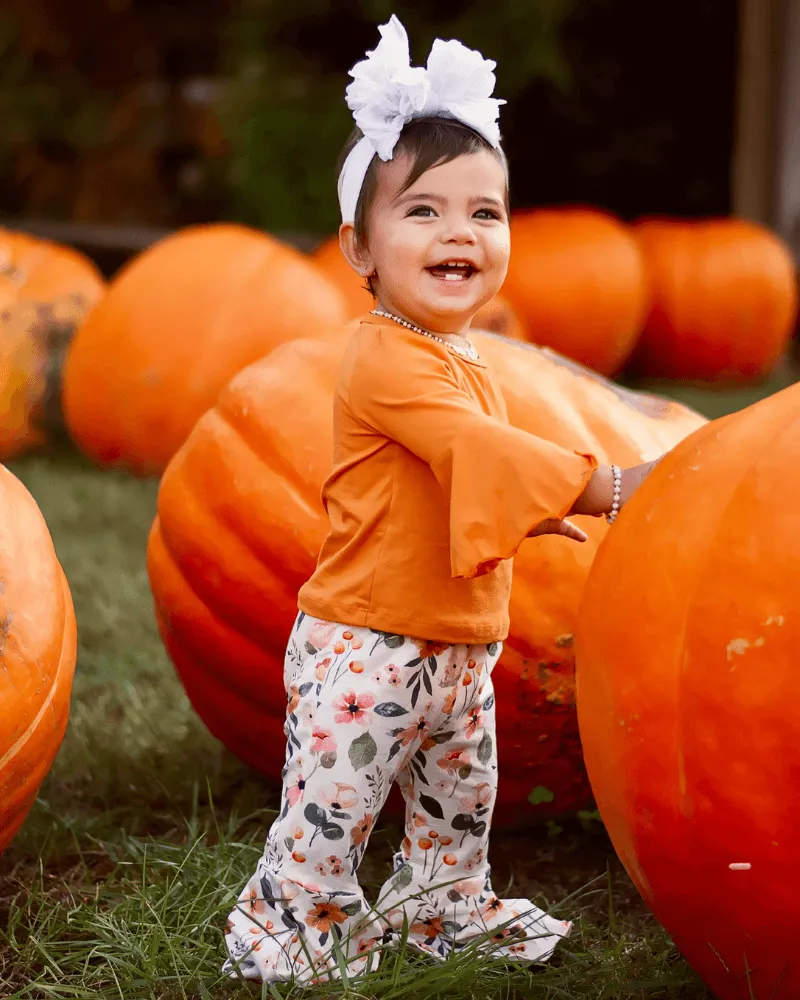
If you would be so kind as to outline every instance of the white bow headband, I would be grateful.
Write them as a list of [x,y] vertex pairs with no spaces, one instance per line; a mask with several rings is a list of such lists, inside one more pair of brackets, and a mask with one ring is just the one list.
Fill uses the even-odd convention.
[[403,127],[414,118],[438,116],[452,117],[476,130],[496,149],[501,145],[498,123],[499,108],[505,101],[491,97],[495,84],[494,63],[456,40],[435,39],[425,67],[411,67],[407,32],[397,17],[393,14],[388,23],[379,27],[382,38],[375,49],[350,70],[353,81],[346,89],[346,101],[363,136],[353,148],[346,159],[338,181],[338,193],[343,223],[353,223],[358,200],[369,165],[376,154],[384,161],[390,160]]

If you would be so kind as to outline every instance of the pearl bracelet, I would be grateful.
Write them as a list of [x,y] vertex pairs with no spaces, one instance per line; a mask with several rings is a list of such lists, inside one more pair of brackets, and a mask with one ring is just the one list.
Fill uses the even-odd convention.
[[620,506],[621,480],[621,470],[619,466],[611,464],[611,468],[613,477],[613,499],[611,511],[605,515],[606,519],[609,524],[613,524],[619,512]]

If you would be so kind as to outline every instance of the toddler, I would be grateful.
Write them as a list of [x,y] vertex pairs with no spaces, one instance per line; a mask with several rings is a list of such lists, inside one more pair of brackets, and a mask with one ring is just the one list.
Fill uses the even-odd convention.
[[[565,517],[571,513],[613,517],[651,465],[621,471],[510,426],[500,389],[468,337],[471,319],[503,284],[510,251],[507,165],[500,145],[492,63],[456,41],[435,41],[425,68],[411,68],[406,33],[393,16],[376,49],[354,68],[346,96],[358,127],[345,149],[339,179],[341,250],[368,283],[378,303],[351,338],[341,369],[334,401],[334,466],[322,492],[331,527],[312,578],[302,587],[285,661],[287,751],[281,805],[257,867],[227,923],[228,972],[263,981],[312,981],[339,976],[342,962],[351,978],[375,967],[382,950],[406,935],[408,944],[437,960],[469,948],[528,962],[546,961],[570,925],[540,911],[527,899],[498,899],[492,886],[487,851],[498,774],[492,671],[506,636],[513,556],[526,538],[553,532],[581,542],[586,535]],[[391,786],[396,780],[406,801],[406,833],[375,906],[368,904],[356,879],[364,850]]]

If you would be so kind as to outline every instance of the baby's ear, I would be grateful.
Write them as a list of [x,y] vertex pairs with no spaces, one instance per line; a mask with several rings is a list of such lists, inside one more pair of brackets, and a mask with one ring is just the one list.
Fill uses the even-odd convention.
[[351,223],[341,223],[339,230],[339,242],[341,250],[345,258],[356,273],[365,278],[371,277],[375,270],[371,258],[367,249],[357,238],[354,227]]

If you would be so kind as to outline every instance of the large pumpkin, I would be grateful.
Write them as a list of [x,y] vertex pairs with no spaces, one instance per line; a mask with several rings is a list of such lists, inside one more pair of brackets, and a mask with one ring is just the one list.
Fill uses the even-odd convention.
[[607,376],[620,370],[636,344],[647,307],[644,269],[637,243],[628,227],[614,217],[595,210],[574,208],[530,210],[513,214],[511,222],[511,255],[508,275],[501,291],[519,313],[530,341],[550,347]]
[[[376,302],[363,279],[349,266],[340,249],[338,237],[330,237],[313,252],[312,257],[315,263],[338,288],[346,299],[349,318],[355,319],[375,308]],[[525,339],[525,331],[519,316],[507,299],[497,294],[476,314],[471,324],[473,328],[499,334],[516,339]]]
[[53,433],[62,429],[58,402],[63,355],[77,328],[89,309],[103,296],[105,280],[90,260],[72,249],[23,234],[0,229],[0,459],[5,460],[45,442]]
[[0,465],[0,658],[2,665],[0,672],[0,854],[21,826],[58,751],[68,719],[71,687],[76,658],[76,623],[69,589],[42,515],[26,488],[5,468]]
[[86,256],[71,248],[26,234],[0,228],[0,276],[16,290],[16,298],[43,303],[51,303],[67,298],[77,298],[92,306],[105,291],[105,283],[98,269]]
[[140,474],[160,473],[201,414],[214,403],[218,392],[235,373],[284,342],[344,322],[345,310],[341,294],[301,253],[259,232],[238,225],[218,224],[189,228],[164,239],[130,262],[111,283],[107,295],[79,329],[68,354],[63,377],[63,406],[69,433],[80,448],[97,462],[123,465]]
[[794,329],[797,307],[795,265],[789,249],[771,232],[747,220],[721,219],[700,222],[658,219],[640,221],[634,228],[642,253],[648,276],[650,306],[645,326],[633,359],[634,366],[645,375],[661,378],[704,380],[755,380],[769,373],[786,348]]
[[[294,342],[239,374],[199,422],[164,474],[148,554],[148,567],[160,626],[168,649],[192,701],[211,731],[245,760],[276,779],[284,757],[282,662],[299,588],[312,573],[328,525],[320,500],[320,487],[331,466],[333,388],[345,338],[323,342]],[[585,577],[604,529],[604,521],[584,519],[591,540],[582,546],[554,536],[525,543],[516,563],[512,607],[513,630],[494,676],[501,713],[500,750],[502,761],[498,821],[508,825],[582,806],[588,799],[574,708],[573,638],[576,608]],[[561,444],[629,464],[658,456],[703,420],[678,405],[630,393],[546,351],[477,333],[474,338],[499,374],[513,423]]]
[[800,995],[800,964],[796,940],[800,870],[797,794],[800,754],[797,651],[800,646],[796,564],[800,551],[793,471],[800,460],[800,387],[796,386],[700,429],[662,461],[627,506],[600,549],[583,595],[577,644],[580,731],[593,792],[615,848],[641,894],[693,966],[722,1000],[748,1000],[752,997],[794,1000]]

